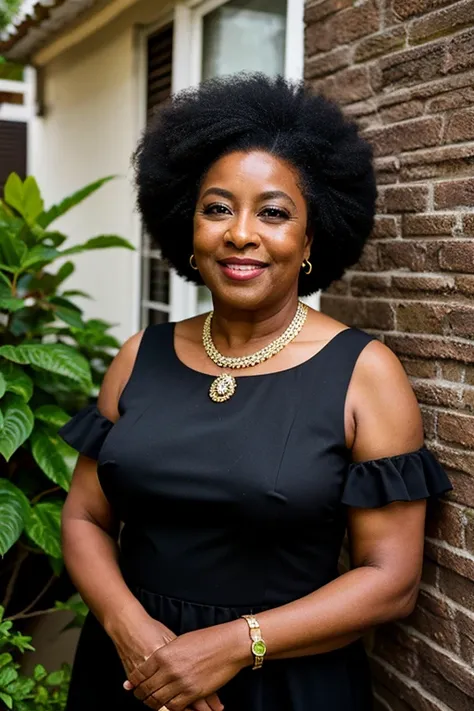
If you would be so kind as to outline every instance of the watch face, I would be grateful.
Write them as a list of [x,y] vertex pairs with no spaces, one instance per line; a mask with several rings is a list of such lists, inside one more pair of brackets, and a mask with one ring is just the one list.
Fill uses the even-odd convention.
[[263,640],[259,640],[252,643],[252,651],[255,656],[259,657],[263,657],[267,651],[265,642]]

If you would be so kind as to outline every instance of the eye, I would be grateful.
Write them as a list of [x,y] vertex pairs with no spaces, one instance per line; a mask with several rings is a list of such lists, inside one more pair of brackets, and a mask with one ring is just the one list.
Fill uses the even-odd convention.
[[208,215],[222,215],[231,214],[230,208],[224,204],[218,203],[213,203],[203,208],[203,214]]
[[265,207],[258,215],[274,220],[279,219],[289,219],[290,216],[288,212],[282,208],[272,207]]

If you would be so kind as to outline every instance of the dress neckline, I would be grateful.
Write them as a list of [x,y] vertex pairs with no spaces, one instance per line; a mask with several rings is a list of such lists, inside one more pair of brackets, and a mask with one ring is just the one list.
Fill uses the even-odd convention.
[[[280,375],[294,371],[303,368],[309,364],[314,362],[318,357],[323,355],[344,333],[354,330],[353,328],[347,327],[334,336],[318,351],[302,362],[291,367],[267,373],[241,375],[237,375],[238,371],[232,370],[232,375],[239,380],[255,378],[262,378]],[[179,366],[193,374],[211,379],[216,379],[216,373],[211,374],[200,371],[184,363],[178,356],[175,345],[175,332],[176,322],[172,322],[167,325],[170,326],[170,335],[172,356]]]

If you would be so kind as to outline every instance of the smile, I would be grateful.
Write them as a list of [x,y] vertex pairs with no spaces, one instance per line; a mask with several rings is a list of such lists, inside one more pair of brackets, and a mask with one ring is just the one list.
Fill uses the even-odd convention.
[[231,279],[241,281],[253,279],[261,275],[266,270],[267,266],[263,264],[242,264],[222,262],[219,265],[226,276]]

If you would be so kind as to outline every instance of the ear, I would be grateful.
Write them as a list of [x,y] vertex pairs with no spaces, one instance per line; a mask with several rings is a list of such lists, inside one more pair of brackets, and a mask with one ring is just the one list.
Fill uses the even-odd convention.
[[311,251],[311,249],[313,241],[313,235],[309,230],[305,236],[304,253],[304,260],[309,259]]

